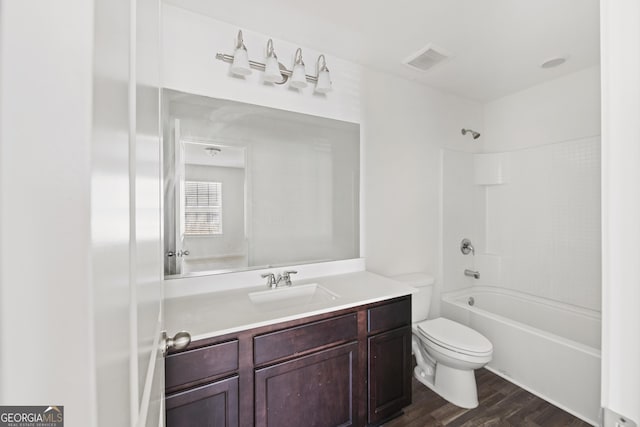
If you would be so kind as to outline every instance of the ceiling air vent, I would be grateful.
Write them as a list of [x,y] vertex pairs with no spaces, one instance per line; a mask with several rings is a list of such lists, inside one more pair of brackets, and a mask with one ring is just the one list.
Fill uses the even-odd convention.
[[429,45],[417,52],[411,55],[402,62],[404,64],[418,71],[426,71],[434,66],[450,57],[450,55],[445,51],[429,43]]

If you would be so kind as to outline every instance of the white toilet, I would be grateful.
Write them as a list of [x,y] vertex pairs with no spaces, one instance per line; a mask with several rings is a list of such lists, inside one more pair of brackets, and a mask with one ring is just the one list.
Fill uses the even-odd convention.
[[493,347],[490,341],[478,332],[464,325],[445,318],[427,319],[430,309],[434,280],[431,276],[421,273],[416,273],[393,277],[396,280],[401,281],[416,288],[418,292],[412,295],[412,347],[417,363],[414,374],[417,379],[449,402],[464,408],[474,408],[478,406],[477,391],[474,370],[485,366],[492,359]]

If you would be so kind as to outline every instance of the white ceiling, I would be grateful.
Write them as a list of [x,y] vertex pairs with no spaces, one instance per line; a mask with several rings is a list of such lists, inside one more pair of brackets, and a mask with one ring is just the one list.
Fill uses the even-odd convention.
[[[290,0],[163,0],[169,3],[254,31],[327,53],[329,65],[332,55],[479,101],[485,102],[599,63],[599,0]],[[454,57],[424,73],[412,70],[401,64],[403,59],[432,42],[450,53]],[[539,64],[554,56],[568,56],[568,61],[558,68],[542,69]]]

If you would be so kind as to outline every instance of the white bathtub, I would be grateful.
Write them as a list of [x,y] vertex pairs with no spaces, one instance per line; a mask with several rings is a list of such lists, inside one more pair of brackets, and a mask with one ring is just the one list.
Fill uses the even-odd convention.
[[[487,365],[488,369],[593,425],[598,425],[600,402],[600,331],[601,317],[599,312],[585,309],[518,292],[492,287],[473,287],[466,290],[444,294],[442,298],[442,316],[469,326],[483,334],[494,344],[493,360]],[[469,297],[474,298],[474,305],[469,305]]]

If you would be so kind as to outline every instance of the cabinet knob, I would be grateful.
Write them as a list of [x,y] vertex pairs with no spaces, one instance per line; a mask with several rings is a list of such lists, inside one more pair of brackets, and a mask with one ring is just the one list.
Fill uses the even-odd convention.
[[172,337],[167,336],[166,332],[163,332],[164,348],[164,353],[166,353],[170,350],[181,350],[186,348],[190,344],[191,340],[191,336],[187,331],[182,331],[177,333]]

